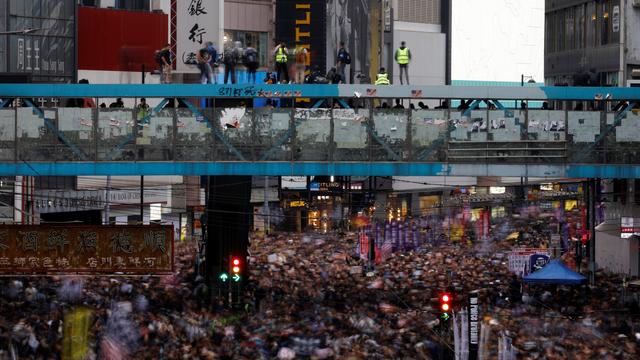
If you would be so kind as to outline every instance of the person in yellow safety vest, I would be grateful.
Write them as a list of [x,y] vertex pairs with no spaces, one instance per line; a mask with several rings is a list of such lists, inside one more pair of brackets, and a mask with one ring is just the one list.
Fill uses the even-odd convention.
[[411,57],[412,57],[410,49],[405,46],[407,44],[402,40],[400,48],[398,48],[395,54],[395,59],[399,66],[400,70],[399,74],[400,76],[400,83],[403,84],[403,71],[406,78],[407,85],[410,85],[408,71],[408,66],[411,61]]
[[288,50],[285,43],[282,42],[274,49],[273,54],[275,57],[277,77],[278,84],[282,81],[281,73],[285,79],[287,84],[291,80],[289,79],[288,66]]
[[386,72],[385,68],[380,68],[380,70],[377,76],[375,83],[375,85],[390,85],[390,81],[387,73]]

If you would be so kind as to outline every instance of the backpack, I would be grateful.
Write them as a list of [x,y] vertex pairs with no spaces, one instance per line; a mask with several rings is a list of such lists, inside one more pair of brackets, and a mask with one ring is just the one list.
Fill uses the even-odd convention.
[[156,62],[160,65],[164,65],[164,63],[162,59],[164,50],[157,50],[155,53],[154,58]]
[[349,53],[344,49],[341,49],[341,50],[338,55],[338,57],[339,61],[345,64],[351,64],[351,57]]
[[258,62],[257,57],[257,52],[252,50],[250,51],[248,51],[245,55],[245,61],[247,64],[256,63]]
[[229,50],[224,52],[223,56],[223,60],[225,64],[232,64],[232,65],[237,63],[237,54],[235,49],[231,50],[232,49]]

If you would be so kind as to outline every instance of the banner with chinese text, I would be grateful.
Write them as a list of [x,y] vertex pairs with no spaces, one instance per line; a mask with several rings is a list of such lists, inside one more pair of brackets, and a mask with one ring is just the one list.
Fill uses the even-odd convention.
[[0,274],[29,273],[117,273],[157,274],[173,272],[173,226],[108,226],[82,225],[78,226],[42,225],[0,225]]

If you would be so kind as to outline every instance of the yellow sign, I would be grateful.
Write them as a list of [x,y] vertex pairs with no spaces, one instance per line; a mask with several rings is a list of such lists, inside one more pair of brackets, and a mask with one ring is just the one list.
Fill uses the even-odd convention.
[[291,201],[290,203],[290,207],[304,207],[306,206],[306,202],[301,200],[297,200],[299,201]]
[[84,308],[80,308],[67,314],[64,319],[63,358],[65,360],[80,360],[85,357],[89,350],[89,330],[91,323],[91,310]]

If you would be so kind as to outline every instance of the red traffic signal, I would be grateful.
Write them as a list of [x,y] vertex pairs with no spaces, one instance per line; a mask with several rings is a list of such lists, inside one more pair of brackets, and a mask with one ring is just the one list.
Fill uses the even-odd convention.
[[236,274],[240,273],[240,266],[241,262],[239,258],[235,257],[233,257],[231,262],[232,268],[232,273]]
[[444,293],[440,295],[440,308],[442,312],[447,312],[451,310],[451,299],[452,299],[451,295],[447,293]]

